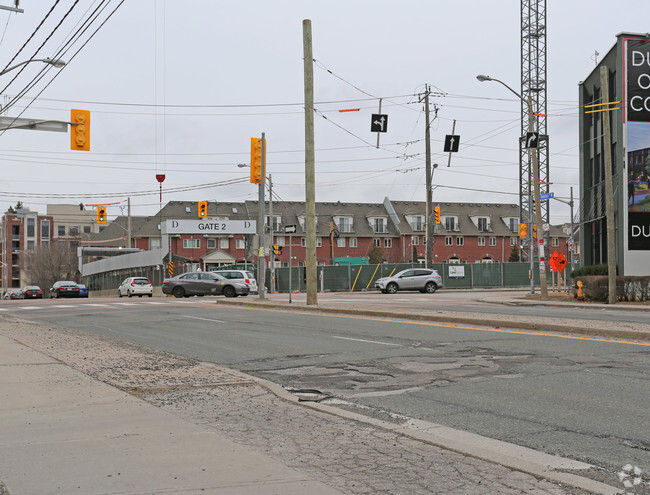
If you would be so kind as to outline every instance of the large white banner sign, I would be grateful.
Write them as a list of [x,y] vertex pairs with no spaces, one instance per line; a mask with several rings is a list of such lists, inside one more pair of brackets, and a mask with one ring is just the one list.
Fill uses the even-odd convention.
[[198,219],[196,220],[166,220],[163,232],[165,234],[256,234],[256,220],[224,220]]

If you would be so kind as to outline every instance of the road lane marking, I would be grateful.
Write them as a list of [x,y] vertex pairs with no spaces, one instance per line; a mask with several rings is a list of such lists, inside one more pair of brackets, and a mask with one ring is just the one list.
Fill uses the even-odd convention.
[[137,305],[137,303],[125,302],[116,302],[118,303],[113,303],[111,304],[126,306],[133,306]]
[[333,336],[333,338],[347,340],[360,342],[377,344],[379,345],[394,346],[403,347],[401,344],[389,343],[377,341],[353,338],[338,336]]
[[206,321],[217,322],[222,323],[226,323],[226,321],[221,320],[204,318],[198,317],[193,316],[183,315],[183,317],[192,319],[196,319]]
[[68,305],[53,305],[49,307],[56,308],[74,308],[78,306]]
[[27,310],[31,310],[40,309],[44,307],[42,306],[22,306],[16,309]]
[[91,303],[87,303],[82,306],[100,307],[111,307],[109,306],[111,305],[107,304]]

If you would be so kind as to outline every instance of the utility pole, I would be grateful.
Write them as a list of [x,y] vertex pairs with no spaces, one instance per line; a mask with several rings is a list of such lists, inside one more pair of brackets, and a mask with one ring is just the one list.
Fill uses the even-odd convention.
[[131,248],[132,246],[132,240],[131,219],[131,206],[130,197],[128,197],[127,200],[127,248]]
[[426,189],[425,222],[426,255],[425,266],[429,269],[432,265],[432,224],[431,220],[432,210],[432,178],[431,159],[430,136],[430,121],[429,100],[430,90],[428,85],[426,85],[425,95],[424,93],[425,109],[425,157]]
[[258,287],[259,299],[265,299],[265,278],[266,274],[265,263],[265,201],[265,193],[264,189],[266,184],[266,161],[265,157],[266,153],[265,133],[263,131],[261,139],[261,178],[258,191],[259,199],[259,235],[258,258]]
[[306,253],[305,264],[307,284],[306,290],[307,294],[306,305],[317,305],[316,233],[315,190],[315,154],[314,131],[314,104],[313,61],[311,20],[305,19],[303,23],[304,82],[305,114],[305,172],[306,206],[305,218],[306,226]]
[[270,174],[268,178],[269,184],[269,206],[270,228],[269,226],[270,234],[270,238],[269,243],[270,247],[269,254],[270,261],[271,285],[270,289],[271,293],[275,293],[275,256],[273,251],[274,235],[274,230],[273,226],[274,222],[273,213],[273,203],[272,182],[272,178]]
[[[614,197],[612,171],[611,140],[611,134],[609,110],[604,110],[602,122],[603,130],[603,137],[605,185],[606,209],[607,249],[608,273],[608,304],[615,304],[617,299],[616,294],[616,258],[614,212]],[[601,85],[601,89],[603,108],[607,108],[609,101],[609,91],[608,82],[609,74],[607,66],[601,66],[600,73]]]

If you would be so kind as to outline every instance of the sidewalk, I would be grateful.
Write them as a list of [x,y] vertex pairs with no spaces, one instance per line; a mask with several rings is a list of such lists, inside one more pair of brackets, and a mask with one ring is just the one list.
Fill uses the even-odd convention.
[[339,492],[287,467],[267,456],[258,454],[205,429],[185,421],[120,390],[100,382],[10,338],[0,335],[0,457],[0,494],[24,495],[69,494],[93,495],[108,494],[189,494],[208,493],[231,494],[335,494]]

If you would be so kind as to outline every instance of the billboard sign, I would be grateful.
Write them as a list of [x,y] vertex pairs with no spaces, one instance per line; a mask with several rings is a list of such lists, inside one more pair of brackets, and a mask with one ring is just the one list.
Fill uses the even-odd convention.
[[624,122],[626,126],[627,174],[627,251],[650,251],[650,39],[625,38],[624,43],[625,56],[624,60],[625,108]]

